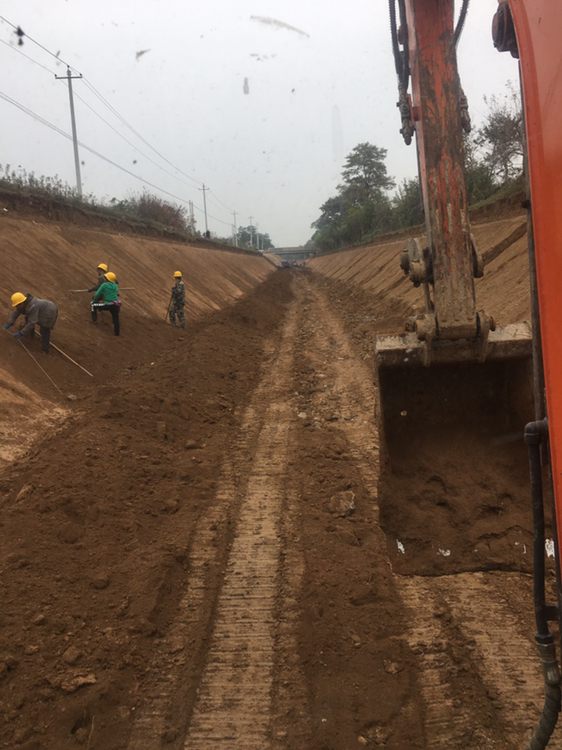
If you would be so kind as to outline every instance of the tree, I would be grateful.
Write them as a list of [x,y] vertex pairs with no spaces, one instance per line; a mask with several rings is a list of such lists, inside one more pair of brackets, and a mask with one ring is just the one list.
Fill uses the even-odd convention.
[[184,206],[180,206],[163,200],[156,196],[146,192],[139,194],[132,194],[126,199],[119,201],[112,199],[111,203],[116,210],[130,214],[144,221],[153,221],[163,225],[184,231],[190,231],[191,227],[187,215],[187,210]]
[[387,150],[368,143],[359,143],[346,158],[346,163],[342,172],[343,186],[338,186],[339,190],[346,193],[353,202],[361,203],[367,200],[376,200],[384,192],[394,187],[394,181],[388,175],[384,160],[387,154]]
[[344,244],[350,244],[368,240],[375,234],[390,228],[392,221],[392,208],[387,193],[394,185],[394,181],[388,174],[384,160],[388,151],[368,143],[360,143],[348,154],[342,173],[342,184],[337,186],[338,193],[326,201],[320,208],[321,215],[311,226],[316,230],[311,240],[314,246],[322,250],[334,249]]
[[253,236],[253,227],[238,227],[237,237],[238,239],[238,246],[241,247],[249,246],[251,244],[251,240]]
[[490,197],[497,191],[498,186],[494,178],[493,170],[487,160],[479,158],[475,143],[475,137],[468,134],[464,136],[465,170],[467,196],[468,204],[473,205]]
[[237,235],[238,241],[238,246],[242,247],[246,246],[250,246],[261,250],[273,248],[274,246],[268,233],[259,233],[253,225],[246,227],[239,227]]
[[271,249],[275,247],[270,238],[268,233],[261,234],[260,232],[259,236],[260,240],[260,248],[264,250]]
[[519,93],[509,81],[507,85],[508,91],[502,98],[494,95],[489,98],[484,97],[484,101],[488,106],[488,113],[482,126],[477,130],[474,140],[475,145],[483,153],[485,161],[493,173],[504,185],[522,174],[525,144],[523,117]]
[[322,249],[329,250],[334,249],[342,244],[341,230],[343,225],[345,213],[344,207],[345,203],[344,198],[341,194],[330,198],[322,205],[320,209],[322,213],[318,219],[312,223],[311,227],[317,230],[311,239],[315,246]]
[[411,179],[404,179],[392,199],[393,225],[397,228],[403,228],[424,223],[424,217],[423,198],[418,177]]

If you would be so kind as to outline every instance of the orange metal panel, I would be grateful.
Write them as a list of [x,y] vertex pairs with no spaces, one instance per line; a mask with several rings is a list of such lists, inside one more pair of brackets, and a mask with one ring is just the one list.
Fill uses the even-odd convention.
[[562,2],[558,0],[509,0],[515,27],[520,58],[528,145],[529,165],[539,301],[552,465],[558,522],[558,542],[562,550],[562,41]]

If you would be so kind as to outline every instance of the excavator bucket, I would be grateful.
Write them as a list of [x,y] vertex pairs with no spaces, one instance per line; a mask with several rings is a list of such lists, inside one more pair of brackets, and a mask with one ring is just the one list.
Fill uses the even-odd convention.
[[404,574],[436,575],[471,570],[509,569],[530,570],[532,562],[532,536],[529,529],[529,489],[527,453],[523,438],[525,424],[533,418],[531,331],[527,324],[518,324],[492,331],[485,346],[467,341],[435,341],[431,347],[431,364],[427,365],[428,349],[413,333],[377,337],[375,347],[380,445],[380,475],[378,497],[382,527],[386,532],[393,569]]
[[455,25],[453,0],[403,0],[390,4],[392,43],[398,80],[402,134],[408,144],[415,136],[425,216],[426,237],[409,240],[400,257],[400,266],[414,284],[425,292],[425,312],[409,322],[411,333],[378,337],[375,346],[381,444],[379,504],[393,568],[406,573],[437,574],[498,568],[528,571],[532,562],[532,535],[529,530],[528,469],[523,426],[534,418],[532,370],[531,331],[523,324],[495,330],[494,320],[477,306],[473,279],[482,276],[484,264],[470,231],[463,137],[470,129],[468,106],[458,75],[456,49],[463,20]]

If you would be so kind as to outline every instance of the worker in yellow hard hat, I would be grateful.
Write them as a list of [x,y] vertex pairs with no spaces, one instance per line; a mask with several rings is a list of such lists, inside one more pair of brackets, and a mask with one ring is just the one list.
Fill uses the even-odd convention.
[[169,319],[171,324],[175,326],[176,322],[176,315],[177,315],[181,329],[185,328],[185,323],[184,308],[186,301],[185,286],[182,277],[181,271],[175,271],[174,274],[175,283],[172,289],[169,310]]
[[15,292],[11,298],[11,305],[14,309],[4,327],[5,331],[9,329],[20,315],[25,315],[25,322],[20,331],[14,334],[14,338],[18,339],[25,335],[34,336],[35,330],[35,325],[39,325],[41,336],[42,351],[48,354],[50,346],[50,335],[58,317],[58,310],[53,302],[35,297],[30,294],[25,295],[20,292]]
[[104,263],[100,263],[97,267],[97,272],[98,276],[97,283],[86,291],[90,292],[97,291],[97,290],[105,280],[104,276],[108,271],[108,265]]
[[121,301],[119,298],[119,292],[115,273],[111,272],[104,273],[104,281],[97,290],[94,296],[91,304],[92,318],[95,322],[98,310],[107,310],[111,313],[115,336],[120,336],[120,328],[119,313],[121,305]]
[[[100,263],[97,267],[98,279],[96,284],[86,290],[89,292],[97,292],[101,285],[106,281],[105,274],[108,273],[108,265],[104,263]],[[92,323],[97,321],[97,315],[92,307]],[[116,281],[117,285],[119,283]]]

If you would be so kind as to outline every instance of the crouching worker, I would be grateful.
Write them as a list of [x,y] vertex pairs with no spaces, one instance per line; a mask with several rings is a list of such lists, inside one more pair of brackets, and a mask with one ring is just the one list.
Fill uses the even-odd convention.
[[50,335],[58,317],[58,310],[53,302],[35,297],[29,294],[25,295],[16,291],[11,298],[12,307],[15,308],[4,327],[6,331],[12,326],[20,315],[25,315],[25,322],[20,331],[14,334],[14,338],[18,339],[24,336],[34,336],[36,324],[40,327],[42,351],[48,354],[50,346]]
[[95,294],[91,303],[92,317],[94,321],[97,319],[97,311],[107,310],[111,313],[115,335],[119,337],[120,331],[119,314],[121,302],[118,298],[118,286],[116,282],[116,275],[112,272],[105,273],[105,280],[98,289]]

